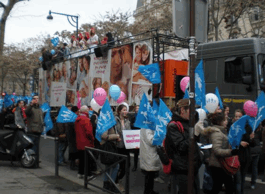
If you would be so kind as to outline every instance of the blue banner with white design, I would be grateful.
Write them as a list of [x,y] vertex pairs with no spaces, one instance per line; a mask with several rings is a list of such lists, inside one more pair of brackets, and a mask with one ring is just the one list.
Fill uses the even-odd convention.
[[62,106],[59,112],[59,114],[56,121],[58,123],[64,123],[75,122],[75,121],[77,117],[77,115],[66,107],[67,106]]
[[219,93],[218,87],[216,87],[215,90],[215,95],[218,97],[220,109],[223,109],[223,105],[221,97]]
[[0,112],[2,112],[3,107],[4,103],[3,105],[4,101],[3,99],[0,99]]
[[50,115],[50,111],[48,111],[45,115],[44,119],[45,129],[43,133],[44,134],[48,132],[49,130],[53,129],[53,123]]
[[247,120],[249,120],[249,123],[253,131],[255,131],[259,125],[265,118],[265,95],[263,91],[262,91],[255,102],[257,104],[258,108],[258,113],[256,117],[255,118],[251,117]]
[[113,112],[110,106],[108,99],[107,98],[100,112],[100,114],[98,118],[96,132],[96,137],[99,142],[101,141],[101,137],[103,133],[111,128],[115,125],[116,125],[116,120],[114,116]]
[[7,94],[6,95],[4,98],[4,107],[6,107],[6,108],[13,105],[13,101],[12,101],[10,96]]
[[57,37],[52,39],[51,38],[51,42],[55,48],[57,46],[59,42],[59,38]]
[[144,93],[141,100],[139,110],[137,114],[135,123],[134,124],[135,127],[147,129],[155,130],[156,120],[155,115],[151,106],[149,102],[145,93]]
[[162,143],[166,135],[167,127],[167,125],[170,121],[172,117],[172,113],[163,101],[160,98],[160,103],[158,115],[156,122],[156,127],[154,136],[153,141],[153,145],[162,145]]
[[148,80],[152,83],[155,84],[161,83],[161,77],[160,68],[158,63],[152,63],[154,64],[146,65],[141,65],[138,67],[138,71]]
[[156,117],[158,116],[159,107],[156,102],[157,101],[153,99],[153,108],[152,106],[153,110],[153,111]]
[[48,103],[43,103],[41,107],[40,107],[44,113],[50,111],[51,109]]
[[248,115],[244,115],[238,120],[234,123],[232,125],[230,128],[228,136],[228,139],[229,143],[232,147],[232,149],[233,149],[239,146],[243,135],[246,133],[245,128],[246,123],[249,117]]
[[197,66],[195,70],[195,97],[196,105],[198,105],[202,107],[202,108],[206,105],[205,90],[206,92],[205,87],[204,71],[203,68],[203,60],[201,60]]

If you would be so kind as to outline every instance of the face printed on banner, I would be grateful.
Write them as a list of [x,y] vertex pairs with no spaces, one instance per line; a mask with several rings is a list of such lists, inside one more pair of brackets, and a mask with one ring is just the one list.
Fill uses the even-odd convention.
[[140,45],[137,45],[135,48],[135,57],[136,63],[139,63],[140,64],[142,57],[142,55]]
[[84,58],[79,58],[78,61],[80,72],[82,72],[84,70],[83,59]]
[[102,87],[106,92],[108,97],[109,89],[109,84],[106,80],[102,85]]
[[93,86],[93,88],[94,90],[102,86],[102,79],[100,78],[94,78],[92,82]]
[[89,62],[86,57],[83,57],[83,65],[86,72],[87,75],[89,72],[90,66]]
[[[113,51],[111,63],[111,77],[117,78],[116,79],[121,77],[122,75],[122,61],[120,52],[117,50],[115,51]],[[113,84],[115,84],[114,82]]]
[[62,65],[62,75],[65,79],[67,76],[67,71],[66,64],[64,62]]
[[76,79],[76,75],[77,77],[76,72],[77,71],[72,71],[71,74],[70,79],[70,83],[73,85]]

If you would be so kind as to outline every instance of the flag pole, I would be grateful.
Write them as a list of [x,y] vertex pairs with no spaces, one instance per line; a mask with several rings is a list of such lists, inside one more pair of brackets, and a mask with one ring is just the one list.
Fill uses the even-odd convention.
[[195,141],[194,137],[195,113],[195,65],[196,67],[195,58],[195,44],[196,40],[195,35],[195,0],[190,0],[190,29],[189,50],[189,59],[190,68],[189,66],[190,84],[189,98],[190,100],[190,115],[189,126],[190,126],[189,130],[190,146],[189,144],[188,163],[189,167],[188,170],[188,194],[193,194],[194,186],[194,159]]

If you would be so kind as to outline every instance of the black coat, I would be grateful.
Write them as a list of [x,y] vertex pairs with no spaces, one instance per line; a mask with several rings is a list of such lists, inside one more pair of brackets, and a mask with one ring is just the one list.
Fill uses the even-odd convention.
[[[94,138],[95,136],[96,138],[96,133],[97,123],[99,115],[98,113],[94,111],[93,114],[90,119],[92,125],[93,131]],[[95,148],[99,148],[100,144],[100,142],[95,138],[94,143]]]
[[[181,117],[177,114],[173,113],[172,120],[176,122],[179,121],[182,125],[184,129],[184,133],[182,133],[178,126],[172,122],[168,124],[167,128],[167,132],[165,142],[165,148],[169,158],[173,160],[171,171],[174,173],[185,173],[185,175],[188,171],[188,160],[189,146],[190,148],[189,141],[190,143],[189,134],[189,120],[186,120]],[[196,175],[202,163],[202,159],[200,151],[198,146],[196,142],[195,144],[194,159],[194,171]]]
[[132,129],[133,131],[133,129],[137,130],[141,128],[139,128],[134,126],[134,124],[136,120],[137,113],[136,113],[134,114],[130,117],[131,130]]

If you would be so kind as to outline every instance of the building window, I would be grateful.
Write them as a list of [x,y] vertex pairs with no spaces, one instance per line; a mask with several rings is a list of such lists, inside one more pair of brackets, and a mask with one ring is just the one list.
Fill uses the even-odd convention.
[[209,33],[214,32],[214,26],[215,25],[211,24],[209,26]]
[[252,13],[251,11],[250,19],[252,22],[259,21],[263,20],[263,12],[260,7],[256,7],[252,8]]

